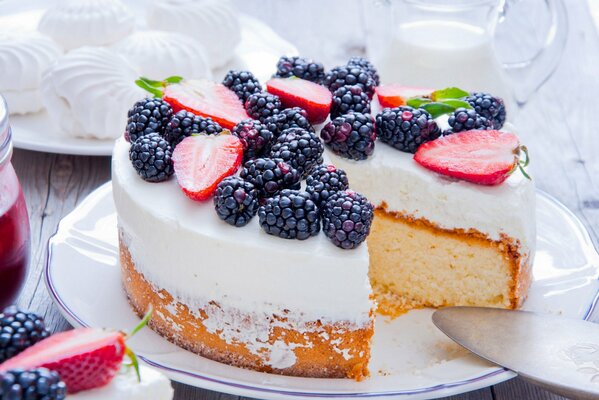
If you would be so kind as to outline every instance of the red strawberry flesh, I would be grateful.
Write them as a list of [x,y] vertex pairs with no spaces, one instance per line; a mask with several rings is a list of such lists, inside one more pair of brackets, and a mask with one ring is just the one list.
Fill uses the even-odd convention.
[[298,78],[293,77],[289,78],[273,78],[266,83],[267,91],[278,96],[285,108],[300,107],[306,111],[308,120],[313,124],[321,123],[325,121],[330,111],[332,96],[328,89],[313,82]]
[[398,84],[388,84],[386,85],[378,86],[375,90],[379,102],[382,107],[396,107],[406,105],[407,100],[412,97],[420,97],[429,95],[435,90],[425,88],[405,86]]
[[517,155],[520,147],[519,140],[516,134],[500,131],[471,130],[452,134],[421,145],[414,156],[415,161],[426,168],[444,175],[483,185],[498,185],[506,180],[518,159]]
[[202,116],[211,118],[223,127],[227,129],[231,129],[242,120],[250,118],[245,110],[244,106],[235,93],[223,85],[206,80],[185,80],[180,83],[166,86],[164,92],[163,99],[171,105],[175,113],[183,109]]

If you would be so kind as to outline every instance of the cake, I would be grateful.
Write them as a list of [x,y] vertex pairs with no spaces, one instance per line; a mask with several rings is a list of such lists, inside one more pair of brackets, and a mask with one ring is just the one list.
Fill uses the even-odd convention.
[[120,259],[123,287],[135,312],[141,316],[150,306],[157,310],[149,326],[171,342],[210,359],[255,370],[296,376],[364,379],[367,375],[376,311],[395,317],[414,308],[465,305],[518,308],[527,296],[535,247],[534,186],[526,170],[528,155],[506,118],[504,101],[487,93],[469,93],[458,88],[430,89],[380,86],[375,67],[363,58],[353,58],[323,75],[322,64],[299,57],[282,57],[274,77],[262,86],[249,71],[229,71],[222,83],[182,79],[144,83],[154,96],[138,100],[130,110],[124,136],[115,143],[112,165],[113,192],[118,219]]

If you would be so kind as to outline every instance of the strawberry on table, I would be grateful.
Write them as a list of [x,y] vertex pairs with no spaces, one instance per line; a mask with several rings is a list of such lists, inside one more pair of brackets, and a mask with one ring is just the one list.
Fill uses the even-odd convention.
[[332,94],[327,88],[310,81],[294,77],[288,78],[273,78],[266,83],[267,91],[278,96],[284,107],[288,108],[295,107],[299,107],[305,110],[309,121],[313,124],[321,123],[325,121],[330,111],[332,99]]
[[387,107],[391,108],[406,105],[408,99],[412,97],[421,97],[430,95],[435,90],[433,89],[405,86],[398,84],[387,84],[375,88],[375,91],[380,104],[383,108]]
[[243,143],[236,137],[229,134],[225,134],[217,136],[209,136],[201,135],[187,137],[176,147],[172,157],[176,176],[179,184],[183,191],[189,198],[199,201],[205,200],[211,197],[222,180],[236,172],[240,166],[243,156]]
[[[526,147],[521,145],[517,136],[512,133],[494,130],[472,130],[452,134],[423,144],[418,149],[414,156],[415,161],[426,168],[444,175],[483,185],[498,185],[505,181],[516,169],[520,169],[524,176],[530,179],[524,169],[528,164],[528,157]],[[520,156],[523,152],[526,156],[524,160],[520,160]]]

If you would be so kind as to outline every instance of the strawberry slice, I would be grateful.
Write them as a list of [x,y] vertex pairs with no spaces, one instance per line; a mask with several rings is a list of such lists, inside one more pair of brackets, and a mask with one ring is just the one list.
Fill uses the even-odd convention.
[[518,137],[512,133],[493,130],[472,130],[452,134],[426,143],[419,147],[414,157],[415,161],[426,168],[444,175],[483,185],[497,185],[505,181],[514,170],[519,167],[523,174],[529,178],[523,168],[528,164],[528,156],[525,162],[519,160],[520,150],[526,152],[526,148],[520,145]]
[[245,110],[244,106],[235,93],[223,85],[207,80],[184,80],[179,83],[167,85],[164,89],[163,99],[171,105],[175,113],[183,109],[202,116],[211,118],[227,129],[231,129],[242,120],[250,118]]
[[288,108],[295,107],[300,107],[306,111],[308,120],[313,124],[323,123],[329,114],[332,100],[332,95],[328,89],[310,81],[294,77],[289,78],[274,78],[266,82],[267,92],[278,95],[284,107]]
[[404,86],[397,84],[389,84],[387,85],[378,86],[375,90],[379,102],[382,107],[396,107],[406,105],[407,99],[414,97],[421,97],[430,95],[435,90],[424,88]]
[[241,164],[243,156],[243,144],[237,137],[227,134],[216,136],[201,135],[187,137],[176,147],[172,157],[176,176],[179,184],[186,195],[190,198],[197,201],[205,200],[212,196],[219,182],[236,172]]

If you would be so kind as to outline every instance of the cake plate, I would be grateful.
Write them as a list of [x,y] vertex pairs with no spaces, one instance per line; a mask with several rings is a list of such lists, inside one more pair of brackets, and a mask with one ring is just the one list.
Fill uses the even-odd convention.
[[[427,399],[449,396],[493,385],[514,377],[514,373],[488,363],[470,354],[448,339],[433,326],[430,318],[432,310],[425,309],[412,311],[392,321],[377,317],[370,368],[371,377],[361,382],[344,379],[323,379],[290,377],[257,372],[225,365],[196,355],[177,347],[148,329],[141,331],[129,343],[145,363],[161,370],[173,380],[211,390],[262,399],[332,398],[337,399],[373,398],[388,399]],[[55,235],[50,240],[45,279],[49,292],[65,318],[74,326],[125,328],[135,326],[139,319],[132,311],[121,286],[117,242],[117,219],[112,197],[111,183],[107,183],[88,196],[74,211],[62,220]],[[534,265],[534,281],[523,309],[583,319],[589,318],[597,303],[599,287],[599,257],[584,226],[565,206],[543,192],[537,192],[538,247]],[[216,269],[219,261],[213,260]]]

